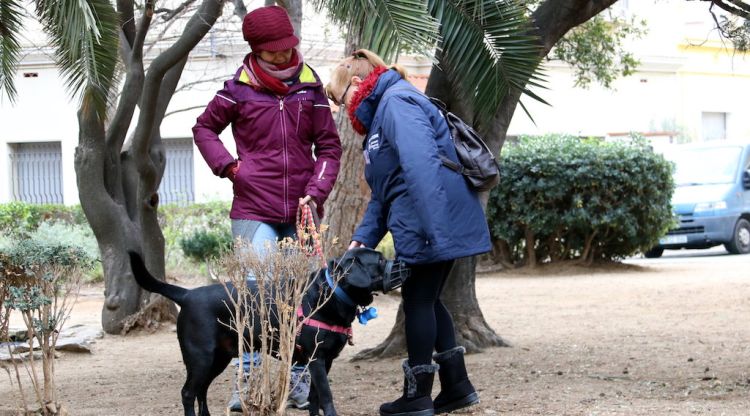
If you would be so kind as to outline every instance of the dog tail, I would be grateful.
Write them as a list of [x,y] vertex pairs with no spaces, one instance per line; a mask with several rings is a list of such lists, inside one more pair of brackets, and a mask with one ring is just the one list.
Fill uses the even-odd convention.
[[189,291],[184,288],[166,283],[155,278],[148,270],[145,265],[141,256],[137,253],[132,251],[128,251],[132,271],[139,286],[148,291],[160,294],[165,297],[180,305],[185,296]]

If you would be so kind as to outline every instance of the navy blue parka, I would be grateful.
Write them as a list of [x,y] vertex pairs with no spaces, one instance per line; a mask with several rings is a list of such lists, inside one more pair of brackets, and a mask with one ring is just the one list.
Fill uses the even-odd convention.
[[444,166],[439,158],[441,154],[458,161],[447,124],[438,109],[420,92],[394,70],[388,70],[380,76],[373,90],[357,107],[355,114],[367,131],[363,144],[365,163],[365,177],[372,191],[366,214],[351,239],[363,243],[368,247],[375,247],[389,230],[392,234],[397,258],[411,264],[424,264],[455,259],[487,252],[491,249],[488,226],[477,195],[468,186],[462,175]]

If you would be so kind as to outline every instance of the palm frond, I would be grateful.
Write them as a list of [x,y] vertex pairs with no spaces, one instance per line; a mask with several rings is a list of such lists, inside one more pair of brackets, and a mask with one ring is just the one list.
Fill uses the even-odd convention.
[[320,10],[325,10],[332,20],[348,30],[361,32],[361,46],[375,52],[388,62],[393,60],[401,45],[408,45],[412,49],[422,54],[429,55],[437,44],[438,36],[438,22],[428,13],[427,0],[313,0],[313,4]]
[[17,98],[17,91],[15,85],[15,79],[16,71],[21,51],[20,43],[18,38],[22,25],[24,9],[19,1],[7,0],[2,0],[0,3],[0,91],[5,93],[12,103]]
[[115,71],[118,59],[118,17],[109,0],[36,0],[37,13],[44,28],[56,50],[56,60],[61,69],[67,87],[73,95],[81,94],[85,105],[94,105],[99,116],[104,119],[111,89],[116,83]]
[[441,23],[442,57],[451,69],[452,81],[462,86],[461,90],[474,106],[474,111],[480,123],[488,122],[498,109],[500,104],[511,88],[517,88],[534,99],[544,102],[541,98],[529,90],[529,86],[542,87],[543,75],[539,69],[539,41],[530,34],[530,27],[523,2],[516,0],[429,0],[430,13]]

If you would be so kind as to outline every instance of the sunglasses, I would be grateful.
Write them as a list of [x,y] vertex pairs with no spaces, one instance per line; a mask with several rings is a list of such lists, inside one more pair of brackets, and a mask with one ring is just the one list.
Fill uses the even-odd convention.
[[[338,106],[343,107],[345,106],[345,98],[352,84],[353,83],[349,82],[338,100],[329,93],[328,97],[332,102]],[[356,51],[351,54],[355,59],[367,59],[367,57],[364,53],[359,51]]]

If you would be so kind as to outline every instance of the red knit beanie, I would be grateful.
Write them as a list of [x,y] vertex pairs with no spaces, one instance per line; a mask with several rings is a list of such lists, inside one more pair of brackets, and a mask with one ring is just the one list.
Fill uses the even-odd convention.
[[252,50],[255,52],[265,51],[272,52],[280,51],[292,48],[299,44],[299,39],[295,36],[293,27],[290,19],[285,9],[276,5],[272,6],[261,7],[253,10],[245,16],[242,26],[243,37],[250,45]]

